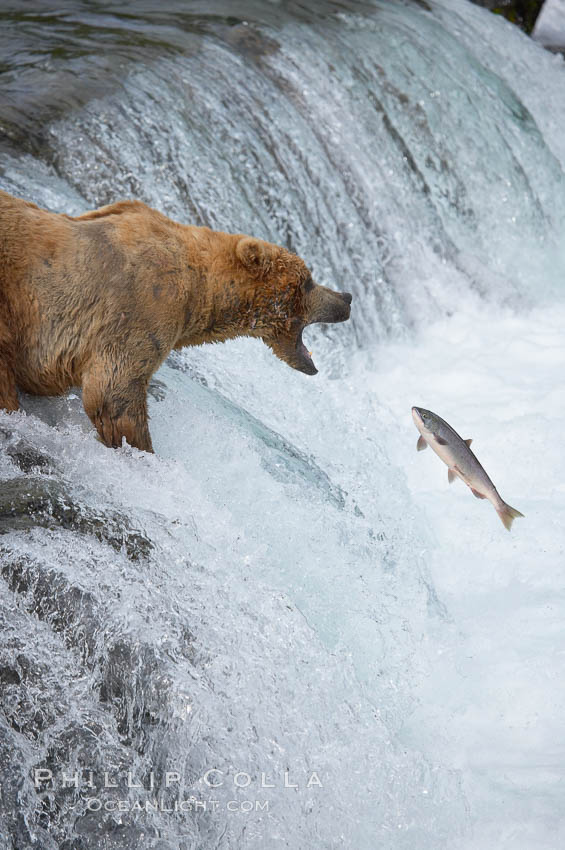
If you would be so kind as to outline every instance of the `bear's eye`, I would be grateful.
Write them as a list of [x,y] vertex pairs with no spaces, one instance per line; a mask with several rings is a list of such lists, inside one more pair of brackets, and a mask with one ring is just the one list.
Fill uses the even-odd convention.
[[314,283],[311,276],[309,276],[305,282],[304,285],[304,292],[307,293],[311,291],[314,287]]

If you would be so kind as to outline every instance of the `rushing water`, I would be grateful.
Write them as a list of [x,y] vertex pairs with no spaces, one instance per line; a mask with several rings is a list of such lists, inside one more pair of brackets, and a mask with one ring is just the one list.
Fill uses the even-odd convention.
[[[563,307],[565,268],[565,73],[562,57],[546,54],[512,26],[463,0],[339,3],[168,3],[113,6],[109,3],[5,4],[0,16],[2,75],[0,186],[55,210],[72,213],[124,197],[138,197],[179,220],[259,236],[287,245],[306,259],[320,282],[355,293],[351,323],[307,332],[321,373],[313,380],[287,368],[254,340],[176,353],[158,373],[149,404],[155,456],[99,445],[75,392],[59,400],[24,398],[22,414],[0,414],[3,443],[0,466],[5,493],[21,492],[42,518],[33,529],[1,516],[0,541],[2,848],[93,848],[377,848],[557,849],[565,839],[561,745],[565,725],[558,659],[565,649],[561,571],[565,494],[559,478]],[[429,406],[469,433],[504,497],[526,514],[508,537],[489,505],[441,489],[439,464],[416,454],[410,404]],[[53,780],[33,785],[37,769]]]

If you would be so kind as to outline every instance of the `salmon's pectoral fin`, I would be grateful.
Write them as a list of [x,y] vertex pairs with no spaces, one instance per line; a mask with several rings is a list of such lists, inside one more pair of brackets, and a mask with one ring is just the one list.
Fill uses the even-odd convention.
[[464,440],[464,441],[468,447],[470,447],[473,441],[472,438],[471,438]]
[[497,509],[497,512],[501,519],[506,529],[509,531],[511,530],[512,523],[515,518],[520,517],[525,517],[522,513],[505,503],[503,503],[502,509]]
[[427,446],[427,443],[423,437],[424,436],[420,436],[418,439],[417,444],[417,450],[420,451],[424,450]]
[[447,445],[447,441],[441,437],[437,436],[434,437],[434,438],[436,442],[440,445]]
[[484,499],[487,497],[485,496],[476,490],[472,488],[470,488],[474,496],[479,499]]
[[450,484],[456,479],[457,475],[457,474],[453,469],[449,468],[448,469],[448,481]]

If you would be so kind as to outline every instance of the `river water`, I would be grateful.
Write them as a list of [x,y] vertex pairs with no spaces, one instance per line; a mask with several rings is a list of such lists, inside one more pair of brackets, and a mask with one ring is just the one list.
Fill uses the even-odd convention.
[[[319,282],[355,293],[350,323],[305,332],[320,374],[312,379],[286,368],[259,341],[243,340],[175,353],[157,374],[149,402],[155,457],[130,450],[109,451],[97,441],[76,391],[59,400],[24,398],[22,414],[0,414],[2,487],[56,488],[46,527],[8,528],[0,540],[2,848],[209,850],[279,848],[557,850],[565,842],[563,655],[565,651],[563,412],[565,238],[565,66],[505,21],[463,0],[315,3],[146,3],[5,3],[1,15],[0,187],[54,210],[74,213],[125,197],[137,197],[181,221],[252,234],[286,245],[306,259]],[[489,504],[475,500],[459,481],[448,488],[446,471],[432,453],[418,454],[409,408],[415,403],[436,411],[473,442],[474,449],[506,499],[525,514],[508,535]],[[38,463],[16,463],[21,444]]]

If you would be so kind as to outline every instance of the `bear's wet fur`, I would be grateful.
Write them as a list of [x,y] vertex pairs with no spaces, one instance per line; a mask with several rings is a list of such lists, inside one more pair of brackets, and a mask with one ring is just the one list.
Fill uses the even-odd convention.
[[142,450],[153,451],[148,426],[146,393],[149,379],[173,349],[242,336],[260,337],[287,364],[310,375],[317,371],[301,339],[304,326],[314,322],[337,322],[349,319],[351,296],[315,284],[304,262],[288,250],[256,238],[177,223],[139,201],[123,201],[74,217],[50,212],[0,191],[0,407],[12,412],[19,408],[17,389],[39,395],[60,395],[73,386],[82,386],[84,407],[106,446],[121,446],[123,440]]

